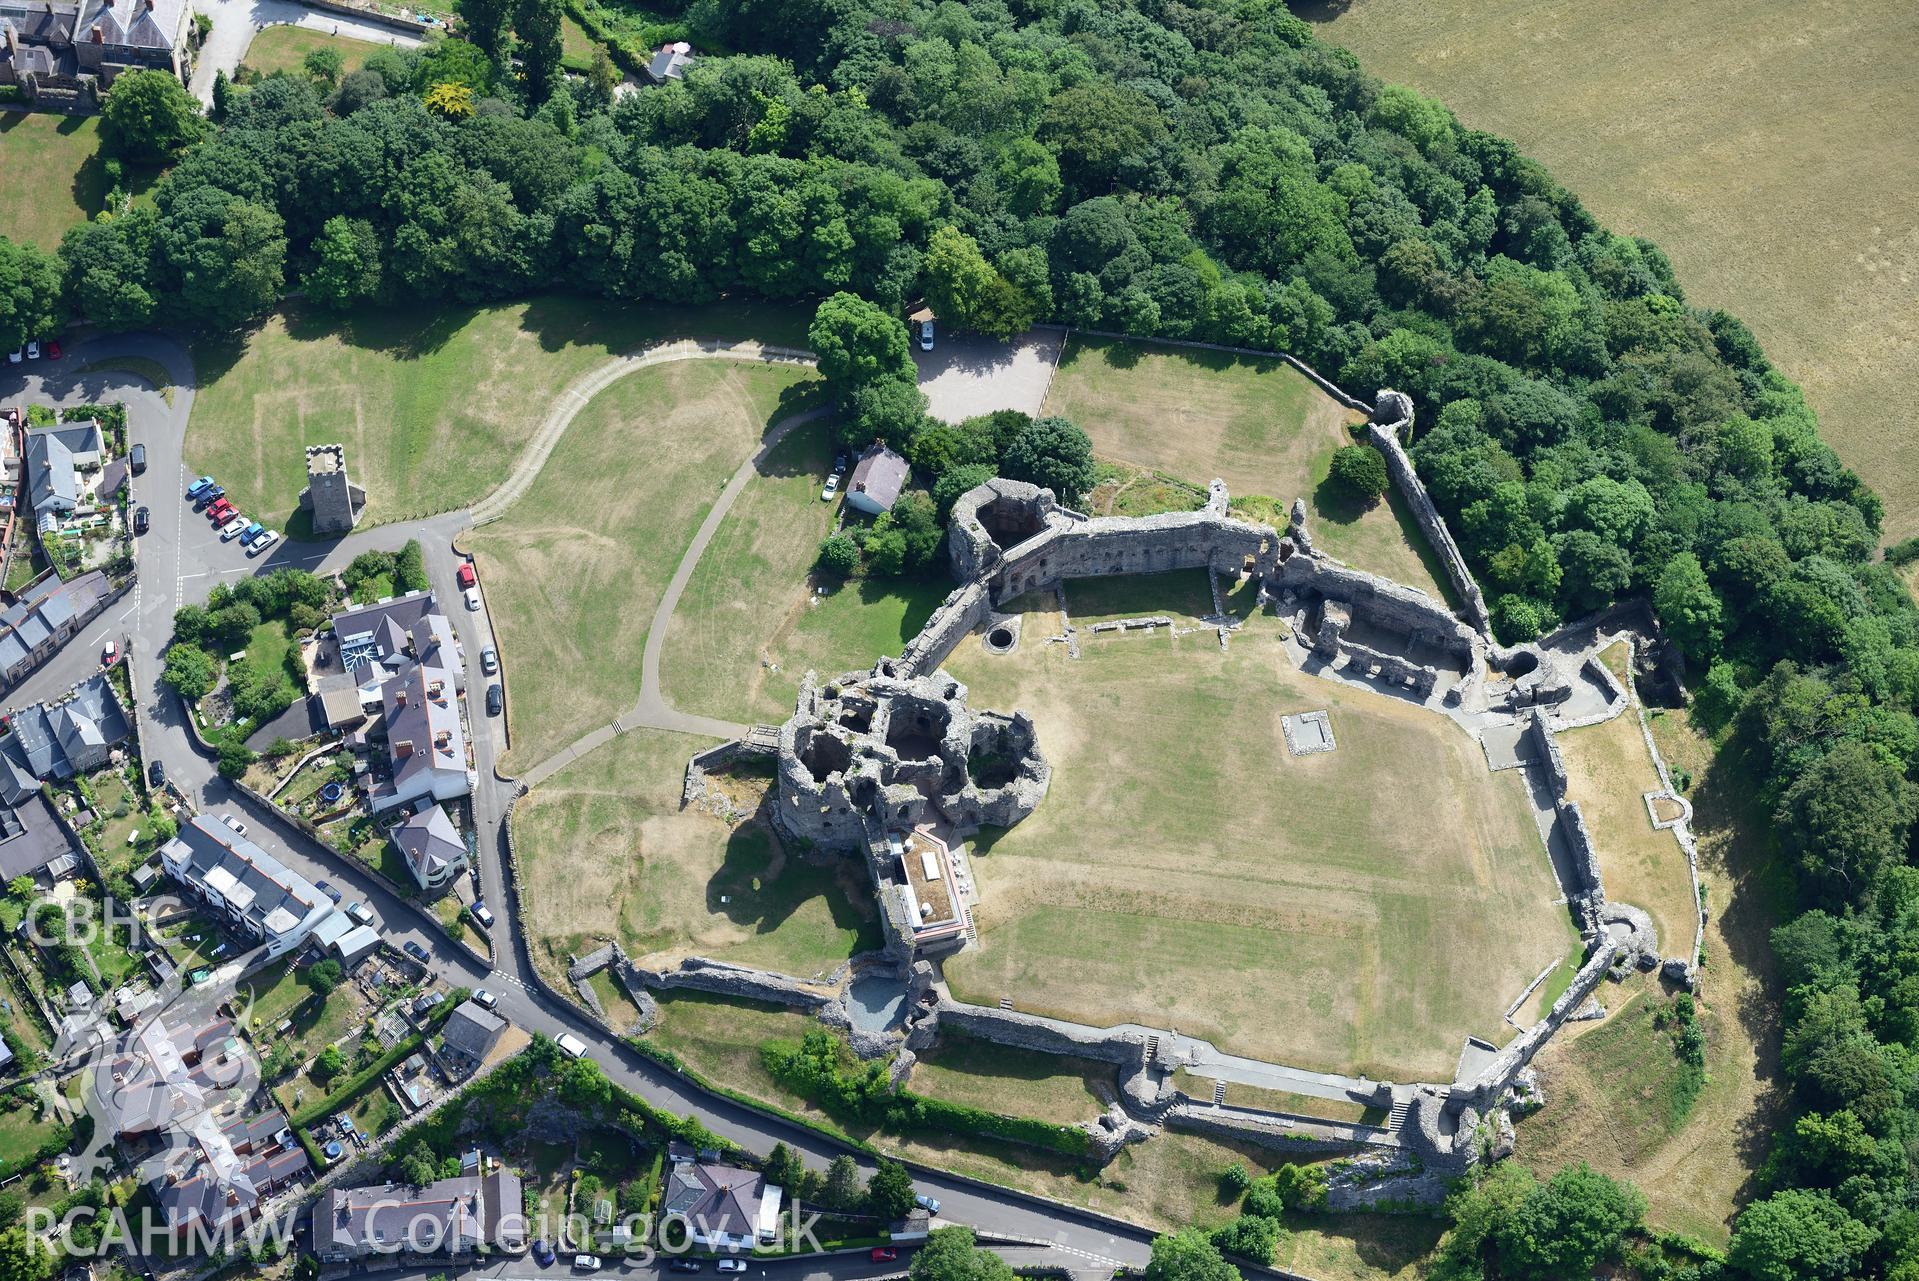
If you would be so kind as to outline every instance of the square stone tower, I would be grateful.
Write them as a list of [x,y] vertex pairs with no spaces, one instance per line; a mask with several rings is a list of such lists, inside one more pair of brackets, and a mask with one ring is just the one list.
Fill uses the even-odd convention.
[[364,489],[349,482],[342,444],[310,446],[305,450],[308,482],[299,497],[299,506],[310,513],[313,531],[324,536],[342,536],[354,528],[365,506],[366,496]]

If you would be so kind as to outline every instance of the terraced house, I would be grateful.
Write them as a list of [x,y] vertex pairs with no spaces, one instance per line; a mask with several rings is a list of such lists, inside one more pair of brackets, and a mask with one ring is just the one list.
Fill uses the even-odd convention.
[[81,0],[76,4],[6,0],[0,3],[0,85],[18,86],[27,99],[91,96],[108,87],[123,71],[158,68],[186,80],[192,72],[192,9],[188,0]]

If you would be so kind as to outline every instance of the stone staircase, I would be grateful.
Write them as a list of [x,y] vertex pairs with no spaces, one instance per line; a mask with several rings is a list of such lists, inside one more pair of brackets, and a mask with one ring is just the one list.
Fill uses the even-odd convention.
[[1411,1096],[1401,1096],[1396,1091],[1385,1126],[1389,1132],[1397,1133],[1402,1128],[1409,1117],[1412,1105]]
[[1213,1095],[1213,1106],[1217,1108],[1224,1105],[1226,1098],[1226,1086],[1224,1081],[1215,1081]]

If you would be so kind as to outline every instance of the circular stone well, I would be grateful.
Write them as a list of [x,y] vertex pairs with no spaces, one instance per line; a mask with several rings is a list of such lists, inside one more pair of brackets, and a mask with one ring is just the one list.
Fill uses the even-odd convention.
[[1017,647],[1020,634],[1020,624],[1018,618],[1003,618],[991,622],[982,639],[983,648],[989,653],[998,654],[1008,653]]

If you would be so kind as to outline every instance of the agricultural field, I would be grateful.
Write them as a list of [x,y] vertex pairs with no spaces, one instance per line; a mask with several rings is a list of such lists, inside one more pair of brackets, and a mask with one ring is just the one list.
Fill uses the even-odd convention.
[[1370,507],[1362,507],[1326,484],[1333,451],[1354,441],[1350,428],[1366,417],[1337,403],[1286,362],[1075,336],[1068,341],[1047,395],[1043,412],[1068,417],[1088,433],[1100,461],[1162,471],[1202,490],[1215,476],[1224,480],[1234,500],[1269,499],[1268,503],[1246,502],[1244,515],[1284,527],[1292,500],[1306,499],[1309,529],[1318,548],[1339,559],[1446,599],[1442,572],[1396,492]]
[[243,336],[210,339],[195,346],[194,359],[200,385],[184,448],[190,468],[218,474],[239,509],[297,533],[302,523],[292,520],[304,481],[304,446],[337,441],[346,445],[350,472],[369,489],[367,521],[395,521],[455,509],[478,500],[508,475],[522,447],[565,384],[609,359],[654,341],[691,336],[750,338],[803,346],[806,316],[797,310],[744,304],[707,307],[625,307],[603,300],[554,296],[494,306],[359,312],[344,321],[288,307]]
[[897,654],[951,588],[942,575],[896,580],[863,579],[843,584],[810,575],[820,540],[833,529],[837,507],[818,498],[832,455],[828,424],[817,422],[798,429],[773,450],[735,502],[697,565],[668,627],[660,680],[668,702],[679,710],[746,722],[783,720],[792,713],[799,680],[809,668],[828,674],[868,666],[883,654]]
[[[524,922],[536,960],[551,973],[563,972],[567,956],[588,951],[605,939],[617,939],[635,961],[701,954],[805,977],[828,971],[854,953],[878,946],[876,913],[863,865],[848,859],[843,870],[823,870],[786,855],[758,822],[729,826],[717,817],[679,805],[685,762],[706,740],[642,729],[619,737],[554,776],[516,807],[514,836],[526,883]],[[767,784],[741,781],[741,800]]]
[[[1027,710],[1054,771],[1049,795],[1030,819],[973,844],[981,942],[946,962],[946,977],[960,998],[1105,1024],[1136,1020],[1210,1039],[1223,1049],[1315,1069],[1360,1072],[1382,1079],[1449,1079],[1465,1034],[1506,1040],[1505,1008],[1542,971],[1578,946],[1518,775],[1489,773],[1477,744],[1444,718],[1398,700],[1296,673],[1282,653],[1281,622],[1255,616],[1222,654],[1212,633],[1175,637],[1166,632],[1084,639],[1078,661],[1062,647],[1024,644],[1010,655],[991,656],[971,637],[946,662],[978,707]],[[1339,746],[1332,754],[1293,758],[1282,743],[1282,714],[1327,708]],[[1045,635],[1049,621],[1035,618],[1026,635]]]
[[793,401],[814,381],[809,371],[788,366],[705,360],[651,365],[621,379],[596,396],[554,448],[533,484],[504,517],[475,531],[470,540],[487,586],[504,665],[515,676],[509,688],[512,749],[504,768],[524,771],[631,706],[640,692],[642,653],[651,616],[698,526],[727,481],[773,423],[793,412]]
[[1878,185],[1859,175],[1909,174],[1919,160],[1919,139],[1908,123],[1919,116],[1919,31],[1907,8],[1865,0],[1829,0],[1786,27],[1771,9],[1730,0],[1676,6],[1531,0],[1516,4],[1367,0],[1310,5],[1301,16],[1325,19],[1318,34],[1355,51],[1369,72],[1439,96],[1466,124],[1512,138],[1616,231],[1652,238],[1669,254],[1694,304],[1726,307],[1749,323],[1779,367],[1804,386],[1826,438],[1884,497],[1889,541],[1919,532],[1919,458],[1908,447],[1903,425],[1919,415],[1919,393],[1909,377],[1919,339],[1919,224],[1890,210]]
[[309,52],[324,48],[336,49],[343,57],[343,75],[360,69],[372,53],[385,46],[375,42],[334,35],[327,32],[280,23],[262,28],[249,45],[241,66],[267,76],[280,72],[304,76],[303,60]]

